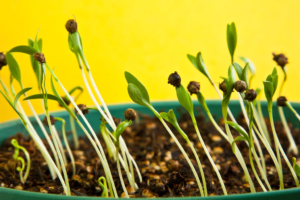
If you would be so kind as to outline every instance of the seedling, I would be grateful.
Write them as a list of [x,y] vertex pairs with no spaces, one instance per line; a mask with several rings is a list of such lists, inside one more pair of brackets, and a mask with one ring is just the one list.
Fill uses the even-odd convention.
[[296,158],[294,157],[292,158],[293,168],[295,172],[298,176],[299,178],[300,176],[300,167],[296,162]]
[[182,153],[189,164],[192,169],[193,167],[191,164],[191,162],[182,146],[177,139],[173,133],[165,122],[163,118],[155,109],[151,104],[149,96],[147,90],[141,82],[129,72],[125,72],[125,77],[128,84],[128,93],[133,102],[134,102],[142,106],[144,106],[151,110],[154,114],[161,122],[168,132]]
[[277,136],[277,135],[274,124],[273,116],[273,112],[272,108],[273,104],[273,97],[277,88],[278,81],[278,77],[276,68],[274,68],[271,74],[267,77],[266,81],[263,82],[264,86],[265,95],[268,103],[268,111],[272,130],[274,139],[275,141],[275,145],[278,163],[279,163],[280,171],[280,176],[281,184],[280,188],[282,188],[283,189],[282,168],[280,153],[280,151],[282,155],[288,166],[289,167],[298,188],[299,186],[299,182],[297,177],[282,147]]
[[[23,184],[25,183],[29,175],[31,166],[31,162],[29,154],[27,150],[23,147],[18,144],[17,140],[13,139],[12,138],[11,143],[14,147],[15,148],[15,152],[13,158],[21,162],[21,167],[17,167],[17,171],[18,171],[20,175],[20,179]],[[24,175],[23,177],[23,172],[25,168],[25,162],[23,158],[19,156],[19,150],[23,151],[25,155],[27,162],[27,167]]]
[[[177,98],[181,105],[186,109],[189,114],[191,118],[196,131],[197,135],[208,158],[213,168],[216,173],[220,183],[221,184],[224,195],[227,195],[227,193],[224,182],[223,181],[219,171],[216,166],[208,151],[204,142],[201,136],[196,120],[194,113],[193,105],[192,100],[186,89],[184,88],[180,82],[181,79],[180,79],[179,75],[175,72],[169,76],[169,83],[174,86],[175,86],[177,95]],[[197,93],[197,89],[199,91],[198,85],[194,83],[194,84],[190,86],[190,92],[193,93]],[[172,77],[177,76],[176,79]]]
[[161,117],[165,120],[172,124],[181,135],[184,138],[191,149],[192,150],[197,162],[201,176],[204,189],[204,194],[203,191],[202,186],[196,171],[191,163],[192,162],[188,162],[196,179],[198,185],[199,191],[200,189],[201,196],[207,196],[207,189],[204,172],[199,158],[197,153],[193,146],[188,137],[180,127],[178,123],[177,119],[173,110],[169,110],[168,114],[164,112],[160,113]]
[[[288,153],[291,152],[296,155],[298,154],[298,149],[296,145],[295,141],[292,135],[289,127],[284,114],[282,106],[278,106],[279,115],[281,120],[282,121],[285,132],[287,135],[290,145],[288,151]],[[280,86],[279,93],[279,99],[282,94],[283,89],[286,81],[287,81],[287,74],[286,65],[288,62],[288,58],[283,54],[277,54],[273,53],[273,59],[277,64],[277,65],[281,67],[284,77],[282,82]]]
[[54,116],[54,120],[59,121],[62,123],[62,132],[65,145],[71,161],[73,173],[74,176],[76,173],[76,167],[74,158],[71,150],[69,146],[68,141],[66,134],[65,127],[65,120],[61,118],[55,117]]
[[102,190],[102,192],[101,197],[105,197],[108,198],[108,196],[107,185],[106,180],[103,176],[98,179],[98,183]]

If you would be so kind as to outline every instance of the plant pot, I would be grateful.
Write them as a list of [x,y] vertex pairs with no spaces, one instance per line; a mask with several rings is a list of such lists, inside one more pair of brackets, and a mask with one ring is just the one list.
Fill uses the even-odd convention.
[[[191,197],[179,198],[182,199],[190,199],[217,200],[229,200],[246,199],[265,200],[270,199],[274,200],[291,199],[299,199],[300,193],[300,188],[295,188],[293,189],[287,189],[279,191],[253,193],[234,195],[222,196],[200,197]],[[59,195],[38,193],[5,188],[0,187],[0,199],[7,200],[17,200],[21,199],[40,200],[81,200],[85,199],[94,200],[99,199],[99,197],[74,197]],[[13,120],[0,124],[0,145],[9,137],[14,135],[18,132],[21,133],[25,133],[26,131],[20,120]],[[124,119],[123,113],[128,108],[132,108],[145,114],[154,115],[151,111],[144,107],[134,104],[121,104],[109,106],[112,115],[118,118]],[[159,111],[163,110],[166,111],[172,109],[176,112],[180,104],[177,102],[170,101],[166,102],[156,102],[152,105]],[[211,112],[217,119],[221,118],[221,102],[216,100],[206,101]],[[96,132],[99,132],[99,112],[95,111],[91,111],[89,115],[85,115]],[[288,121],[293,123],[293,125],[299,127],[299,121],[294,116],[290,110],[285,109],[285,113]],[[237,116],[241,109],[238,101],[231,101],[229,105],[233,115]],[[69,122],[69,117],[67,112],[58,112],[54,115],[65,119],[67,123],[66,129],[70,131]],[[42,137],[42,134],[38,125],[33,118],[30,118],[33,125]],[[277,109],[274,109],[274,116],[275,122],[279,120]],[[265,111],[264,115],[267,116],[266,102],[262,102],[263,111]],[[300,110],[300,103],[293,103],[293,105],[296,110]],[[79,135],[83,135],[83,133],[79,127],[77,129]],[[199,102],[194,102],[195,107],[200,107]],[[168,198],[160,198],[164,200]]]

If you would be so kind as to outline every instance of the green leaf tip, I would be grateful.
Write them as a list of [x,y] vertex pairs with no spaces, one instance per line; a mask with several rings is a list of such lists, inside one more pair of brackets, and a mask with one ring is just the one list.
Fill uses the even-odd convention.
[[237,43],[237,34],[236,27],[234,22],[230,23],[232,24],[227,24],[227,43],[228,49],[230,53],[232,62],[233,62],[233,59]]
[[176,91],[178,100],[181,105],[188,111],[190,115],[193,115],[194,111],[193,110],[193,103],[189,93],[188,92],[183,86],[181,83],[179,87],[176,87]]
[[206,76],[211,83],[212,83],[212,81],[210,77],[205,64],[203,60],[201,52],[198,52],[197,56],[195,57],[189,54],[187,54],[187,56],[190,61],[195,67],[198,70],[205,76]]
[[38,53],[39,51],[33,47],[25,45],[20,45],[22,46],[17,46],[13,48],[8,52],[12,52],[10,53],[14,52],[23,53],[27,54],[32,55],[35,53]]

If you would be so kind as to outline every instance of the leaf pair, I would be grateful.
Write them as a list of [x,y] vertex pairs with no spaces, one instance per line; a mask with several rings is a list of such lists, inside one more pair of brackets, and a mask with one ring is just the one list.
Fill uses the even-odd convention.
[[[31,64],[37,80],[38,82],[38,86],[40,90],[41,88],[41,77],[42,79],[41,71],[41,67],[39,62],[33,58],[33,55],[30,55]],[[37,36],[35,41],[34,41],[30,38],[28,39],[28,43],[30,47],[34,47],[36,42],[37,41],[38,50],[42,51],[42,39],[37,40],[37,39]]]
[[230,53],[232,62],[233,64],[233,59],[237,43],[237,34],[236,27],[234,22],[230,23],[232,24],[227,24],[227,41],[228,49]]
[[182,131],[179,125],[175,114],[173,110],[172,109],[167,112],[169,113],[164,112],[160,113],[160,116],[165,120],[173,125],[182,136],[185,140],[188,140],[188,138],[186,134]]
[[211,80],[205,64],[202,57],[201,52],[199,52],[196,57],[193,56],[189,54],[187,54],[187,56],[190,61],[195,67],[197,69],[205,76],[209,79],[209,81],[213,84],[212,80]]
[[149,96],[147,90],[141,82],[129,72],[125,72],[125,77],[128,84],[128,91],[129,95],[133,102],[146,107],[150,109],[154,108],[153,107],[150,102]]
[[265,79],[267,80],[263,82],[264,86],[264,90],[266,98],[268,102],[268,109],[272,109],[272,100],[277,88],[278,83],[278,79],[277,70],[275,67],[272,72],[272,74],[268,75],[269,76]]
[[246,83],[247,89],[248,89],[250,85],[249,82],[248,72],[250,68],[249,65],[249,63],[246,63],[245,68],[244,66],[244,70],[238,63],[234,62],[233,65],[238,76],[240,80],[244,81]]
[[82,40],[80,35],[78,31],[75,32],[71,34],[69,34],[68,40],[69,48],[72,52],[76,54],[80,53],[83,49]]
[[223,118],[226,119],[227,117],[227,109],[234,86],[235,81],[236,83],[236,78],[234,70],[234,68],[231,64],[228,69],[228,78],[223,78],[226,83],[227,92],[223,98],[222,103],[222,110]]
[[251,148],[251,145],[249,137],[247,133],[244,128],[239,125],[236,123],[229,121],[224,122],[233,128],[241,134],[241,136],[236,137],[232,143],[231,145],[232,149],[232,150],[235,154],[235,143],[238,141],[245,141],[249,143],[249,148]]
[[119,138],[123,132],[124,132],[126,128],[132,124],[132,121],[131,120],[128,120],[121,122],[117,127],[114,134],[116,141],[116,145],[119,146]]

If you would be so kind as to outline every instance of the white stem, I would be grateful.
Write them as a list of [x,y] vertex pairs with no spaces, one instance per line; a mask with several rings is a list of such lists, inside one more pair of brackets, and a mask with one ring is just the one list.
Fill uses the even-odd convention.
[[227,192],[225,187],[224,182],[220,174],[220,173],[215,164],[209,153],[203,140],[199,130],[195,119],[193,115],[192,117],[191,115],[193,123],[198,137],[203,148],[215,172],[216,173],[222,188],[224,195],[227,195]]
[[[253,129],[252,127],[252,134],[254,141],[255,144],[258,150],[260,156],[261,162],[262,163],[258,162],[257,161],[257,165],[262,165],[262,167],[263,171],[261,171],[261,175],[262,173],[266,173],[266,169],[264,155],[259,142]],[[245,109],[244,103],[240,93],[237,95],[239,96],[239,100],[240,104],[243,114],[244,117],[246,121],[247,126],[249,126],[249,119],[247,113]],[[256,153],[255,149],[254,147],[254,150]],[[254,123],[253,126],[255,126]],[[261,133],[256,133],[259,134]],[[267,181],[266,179],[265,181]]]
[[62,155],[63,161],[66,165],[67,162],[67,159],[66,158],[64,149],[61,142],[60,138],[56,129],[54,125],[53,125],[52,129],[55,137],[56,137],[56,138],[58,145],[59,148]]
[[70,124],[73,137],[74,141],[74,148],[77,149],[79,148],[79,143],[78,136],[76,128],[75,122],[72,116],[70,114],[69,118],[70,116]]
[[[161,117],[158,117],[159,115],[158,113],[157,116],[161,122],[168,132],[177,145],[180,150],[184,156],[190,167],[191,168],[198,185],[199,188],[202,188],[202,186],[196,171],[193,165],[190,160],[185,151],[179,142],[176,137],[172,132],[164,121]],[[204,196],[203,191],[204,190],[200,190],[201,197],[202,196]]]
[[257,100],[257,112],[255,108],[253,109],[255,114],[258,116],[255,120],[258,126],[258,127],[262,127],[260,128],[259,129],[261,133],[264,133],[265,137],[266,135],[267,140],[269,143],[270,145],[271,143],[270,134],[267,128],[263,114],[261,107],[261,103],[260,100]]
[[281,120],[283,124],[284,129],[290,144],[290,145],[287,152],[290,153],[292,150],[293,154],[298,155],[298,149],[295,142],[293,137],[291,133],[288,125],[284,114],[283,109],[282,107],[278,106],[278,109]]
[[52,138],[54,142],[54,145],[56,149],[61,165],[63,174],[64,175],[64,179],[66,186],[67,189],[66,194],[67,196],[71,196],[71,193],[69,185],[68,175],[67,173],[65,164],[63,159],[61,150],[59,148],[57,138],[55,135],[55,129],[54,125],[51,125],[50,117],[48,116],[47,115],[47,120],[49,125],[51,136],[52,134]]
[[113,190],[114,190],[115,197],[118,198],[117,193],[114,182],[113,181],[110,169],[107,162],[105,154],[101,145],[98,139],[96,134],[86,118],[85,117],[81,111],[78,107],[77,105],[71,97],[68,92],[64,87],[61,82],[57,79],[56,80],[59,84],[62,89],[67,97],[68,97],[75,108],[79,114],[82,118],[85,123],[92,134],[92,135],[98,146],[103,156],[103,161],[105,162],[102,162],[104,168],[107,168],[107,179],[110,183],[111,182]]
[[[31,136],[34,140],[36,143],[38,142],[42,144],[40,146],[44,148],[42,149],[46,149],[46,148],[43,143],[41,139],[38,135],[34,128],[33,127],[22,106],[18,100],[18,102],[17,104],[23,116],[25,121],[26,121],[27,125],[31,130]],[[52,179],[55,177],[56,179],[56,175],[53,168],[50,163],[49,159],[46,157],[45,152],[41,149],[39,149],[43,156],[44,157],[49,169]],[[54,150],[56,153],[55,149]],[[48,152],[47,149],[46,151]]]
[[[117,156],[117,167],[118,171],[121,184],[125,195],[125,198],[129,198],[129,196],[125,185],[124,182],[120,166],[119,156]],[[118,147],[117,149],[117,155],[118,153]]]

